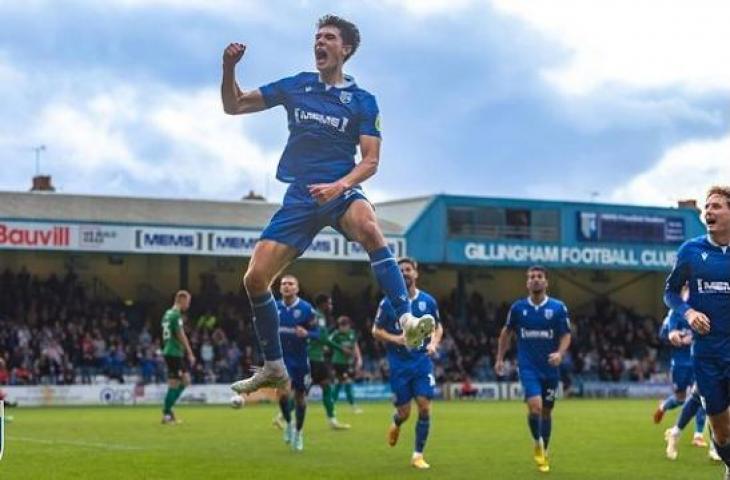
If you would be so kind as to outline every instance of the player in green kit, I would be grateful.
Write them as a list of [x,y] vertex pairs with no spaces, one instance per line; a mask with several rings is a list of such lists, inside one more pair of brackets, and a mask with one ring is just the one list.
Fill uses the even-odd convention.
[[315,316],[317,327],[320,332],[319,339],[310,339],[308,350],[310,361],[312,384],[321,386],[323,404],[330,427],[335,430],[342,430],[349,429],[351,425],[338,422],[335,415],[335,400],[332,395],[333,391],[331,383],[332,378],[329,358],[332,351],[337,351],[338,346],[329,341],[329,320],[333,307],[331,296],[324,294],[319,294],[315,299]]
[[332,358],[332,362],[337,379],[337,383],[334,389],[332,396],[334,402],[338,401],[340,390],[344,384],[344,387],[347,400],[355,413],[362,413],[361,409],[355,405],[354,393],[352,383],[356,373],[362,366],[362,356],[357,341],[357,333],[352,327],[352,323],[350,318],[346,316],[340,316],[337,321],[337,329],[330,334],[329,340],[340,348],[335,348]]
[[181,395],[186,386],[190,384],[190,376],[183,358],[186,354],[189,366],[194,366],[195,359],[183,326],[183,316],[190,306],[191,298],[190,293],[184,290],[176,292],[173,306],[166,311],[162,319],[163,354],[167,368],[168,380],[168,390],[164,400],[162,424],[174,424],[179,423],[174,414],[172,408]]

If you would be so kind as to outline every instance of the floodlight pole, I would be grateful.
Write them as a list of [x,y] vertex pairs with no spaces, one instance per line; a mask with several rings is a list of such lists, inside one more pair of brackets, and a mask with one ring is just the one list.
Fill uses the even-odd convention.
[[35,172],[36,176],[40,175],[40,154],[41,152],[46,150],[46,146],[44,145],[38,145],[40,146],[33,147],[33,149],[35,153]]

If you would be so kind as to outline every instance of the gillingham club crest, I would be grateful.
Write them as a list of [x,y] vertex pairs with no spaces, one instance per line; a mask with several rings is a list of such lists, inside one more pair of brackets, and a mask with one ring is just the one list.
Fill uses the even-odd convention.
[[351,103],[352,99],[352,93],[350,92],[343,91],[341,92],[340,93],[340,100],[343,104],[347,104]]
[[545,309],[544,314],[546,319],[549,320],[553,317],[554,313],[555,312],[551,309]]

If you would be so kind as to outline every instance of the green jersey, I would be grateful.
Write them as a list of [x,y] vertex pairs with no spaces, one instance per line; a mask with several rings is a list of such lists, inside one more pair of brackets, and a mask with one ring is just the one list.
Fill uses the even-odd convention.
[[174,308],[170,308],[165,313],[162,319],[163,355],[166,356],[183,357],[184,348],[177,336],[178,331],[182,330],[183,326],[183,319],[180,310]]
[[329,334],[327,326],[326,316],[320,311],[315,309],[314,314],[317,327],[320,333],[319,339],[310,339],[308,346],[308,354],[310,361],[323,362],[326,360],[325,355],[327,353],[329,344],[328,338]]
[[351,329],[345,332],[337,329],[330,334],[329,341],[341,348],[336,348],[333,353],[332,362],[334,364],[343,364],[348,365],[352,363],[354,358],[354,351],[357,344],[357,334],[355,330]]

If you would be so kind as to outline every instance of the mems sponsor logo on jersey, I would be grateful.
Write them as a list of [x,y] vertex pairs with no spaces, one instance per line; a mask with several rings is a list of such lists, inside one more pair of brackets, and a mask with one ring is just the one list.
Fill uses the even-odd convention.
[[521,328],[520,331],[521,338],[526,339],[552,339],[554,335],[553,330],[542,330]]
[[306,111],[299,108],[295,108],[294,115],[296,123],[316,122],[322,125],[329,126],[339,130],[339,131],[344,132],[349,121],[348,117],[337,117],[316,112]]
[[730,282],[724,281],[708,281],[701,279],[697,279],[697,283],[698,293],[703,294],[730,294]]

